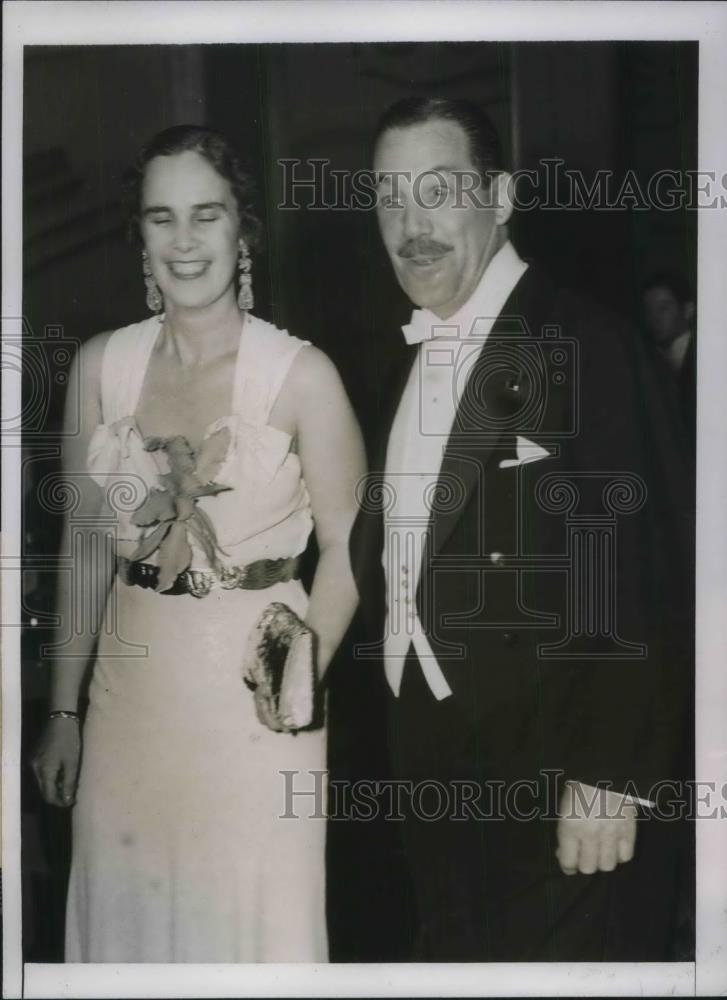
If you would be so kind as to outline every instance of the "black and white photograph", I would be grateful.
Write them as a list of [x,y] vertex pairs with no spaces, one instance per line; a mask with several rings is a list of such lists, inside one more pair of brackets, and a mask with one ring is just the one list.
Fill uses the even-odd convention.
[[708,995],[727,991],[727,707],[725,607],[727,143],[723,104],[727,9],[717,3],[149,3],[8,3],[3,7],[2,616],[2,906],[5,997],[477,995]]

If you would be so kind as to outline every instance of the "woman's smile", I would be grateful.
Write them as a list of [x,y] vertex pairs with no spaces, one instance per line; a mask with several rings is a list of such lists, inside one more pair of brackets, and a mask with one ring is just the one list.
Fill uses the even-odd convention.
[[210,265],[210,261],[206,260],[199,260],[185,261],[174,260],[167,262],[167,267],[175,278],[182,280],[192,280],[202,276],[206,273]]

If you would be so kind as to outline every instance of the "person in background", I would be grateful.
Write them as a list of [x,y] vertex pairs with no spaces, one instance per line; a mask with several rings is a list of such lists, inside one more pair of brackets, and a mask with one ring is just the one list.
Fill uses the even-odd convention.
[[642,285],[641,296],[641,320],[648,344],[652,352],[664,362],[664,366],[671,374],[676,386],[678,405],[693,448],[696,425],[696,372],[697,344],[695,318],[695,298],[689,282],[680,273],[663,271],[651,275]]

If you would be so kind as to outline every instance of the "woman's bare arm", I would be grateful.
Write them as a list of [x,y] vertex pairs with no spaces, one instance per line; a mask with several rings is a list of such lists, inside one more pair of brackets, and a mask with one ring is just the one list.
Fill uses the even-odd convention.
[[[103,619],[106,598],[115,571],[113,542],[108,525],[97,520],[103,504],[103,492],[87,473],[86,460],[89,440],[97,424],[101,422],[100,393],[101,360],[108,335],[99,335],[83,346],[71,373],[66,406],[64,448],[62,470],[69,492],[78,498],[64,525],[61,552],[72,554],[71,568],[59,571],[55,609],[58,621],[53,636],[49,711],[77,712],[79,693]],[[80,734],[77,722],[70,717],[50,719],[32,762],[44,799],[53,804],[66,806],[72,803],[77,777],[80,754]],[[79,424],[79,433],[72,433]]]
[[358,602],[358,596],[350,564],[348,544],[350,531],[357,513],[356,486],[366,472],[364,444],[358,424],[336,368],[324,353],[310,346],[299,353],[288,377],[288,387],[295,405],[298,447],[305,480],[311,501],[320,556],[311,591],[307,622],[318,638],[318,672],[323,676],[348,627]]

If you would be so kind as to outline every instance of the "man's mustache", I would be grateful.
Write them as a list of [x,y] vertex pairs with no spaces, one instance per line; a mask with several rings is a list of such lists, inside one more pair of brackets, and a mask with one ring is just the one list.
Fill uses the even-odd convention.
[[418,237],[406,241],[396,253],[400,258],[409,259],[419,257],[429,257],[440,256],[454,249],[453,247],[425,237]]

